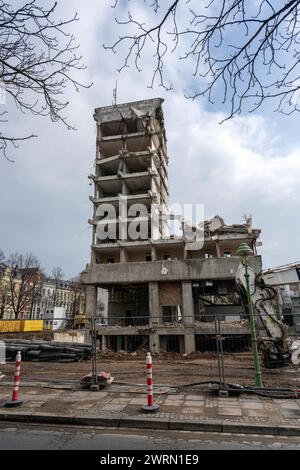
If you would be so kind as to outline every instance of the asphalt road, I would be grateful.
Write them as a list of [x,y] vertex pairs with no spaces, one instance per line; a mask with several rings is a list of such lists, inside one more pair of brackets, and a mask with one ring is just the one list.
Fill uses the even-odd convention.
[[119,450],[221,450],[300,450],[300,437],[281,437],[252,435],[208,433],[177,431],[162,432],[158,431],[134,430],[115,430],[111,428],[75,427],[70,427],[5,423],[0,423],[0,450]]

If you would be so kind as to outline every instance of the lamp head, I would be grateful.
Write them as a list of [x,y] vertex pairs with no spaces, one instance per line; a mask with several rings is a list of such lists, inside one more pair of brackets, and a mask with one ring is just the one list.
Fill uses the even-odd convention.
[[241,243],[241,244],[236,252],[236,256],[240,256],[242,258],[246,258],[249,256],[253,255],[253,251],[249,246],[247,243]]

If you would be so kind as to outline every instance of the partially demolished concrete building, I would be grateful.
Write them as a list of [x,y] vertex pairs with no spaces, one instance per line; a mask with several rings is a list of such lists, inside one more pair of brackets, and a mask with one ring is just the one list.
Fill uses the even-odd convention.
[[[247,219],[244,224],[226,225],[221,217],[216,216],[211,220],[194,224],[179,216],[170,215],[168,209],[168,155],[162,107],[163,100],[159,98],[99,108],[94,113],[97,131],[95,174],[90,176],[94,186],[94,195],[90,198],[93,205],[93,218],[89,221],[93,228],[91,262],[82,273],[82,279],[86,286],[86,309],[88,317],[98,311],[97,330],[102,349],[135,351],[143,347],[149,348],[152,352],[171,351],[188,354],[201,349],[203,336],[215,332],[209,325],[215,314],[221,315],[223,320],[242,319],[245,313],[235,286],[235,275],[240,261],[235,252],[241,242],[247,242],[255,253],[249,262],[256,271],[261,271],[261,259],[256,250],[260,230],[252,228],[251,219]],[[179,220],[182,231],[180,235],[171,234],[169,221],[173,218]],[[230,322],[228,328],[228,334],[249,334],[242,321],[236,330]]]

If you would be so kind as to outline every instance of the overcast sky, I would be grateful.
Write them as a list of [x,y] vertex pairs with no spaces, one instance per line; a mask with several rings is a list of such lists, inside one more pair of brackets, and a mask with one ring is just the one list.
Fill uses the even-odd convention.
[[56,266],[61,266],[66,277],[73,277],[84,268],[90,257],[91,230],[87,220],[92,216],[92,206],[88,198],[93,193],[87,176],[92,173],[95,154],[95,123],[93,119],[94,108],[111,104],[113,87],[118,78],[118,103],[160,96],[165,99],[163,107],[168,141],[170,203],[204,203],[206,219],[218,214],[228,223],[242,223],[244,214],[252,214],[254,226],[262,230],[260,251],[265,268],[300,260],[300,230],[300,184],[299,113],[288,117],[274,113],[268,108],[251,115],[247,114],[221,125],[222,112],[207,104],[206,98],[195,101],[186,100],[183,95],[189,76],[180,63],[170,59],[166,67],[176,89],[167,93],[161,88],[149,89],[151,70],[151,57],[146,58],[142,73],[131,68],[119,74],[115,71],[122,57],[104,51],[102,44],[119,34],[114,29],[115,11],[110,7],[112,0],[96,1],[92,0],[65,2],[60,1],[58,15],[64,18],[77,11],[81,20],[73,26],[87,69],[80,74],[81,81],[94,83],[91,88],[77,93],[70,89],[65,93],[70,102],[66,115],[78,131],[68,131],[60,124],[51,123],[49,119],[20,114],[10,108],[6,131],[15,134],[35,133],[39,138],[22,143],[19,149],[13,152],[14,165],[0,157],[0,246],[7,255],[14,251],[35,253],[48,273]]

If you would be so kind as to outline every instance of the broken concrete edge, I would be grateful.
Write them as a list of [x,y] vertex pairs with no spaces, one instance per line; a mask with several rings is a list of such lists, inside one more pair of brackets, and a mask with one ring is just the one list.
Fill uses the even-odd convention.
[[0,413],[0,423],[5,422],[47,424],[92,426],[122,428],[127,428],[167,430],[202,432],[211,432],[241,434],[253,434],[283,436],[300,436],[300,426],[280,425],[265,425],[229,422],[225,422],[221,420],[212,422],[193,420],[186,421],[167,418],[162,418],[156,419],[152,417],[147,418],[143,417],[111,417],[101,416],[96,418],[88,417],[58,416],[44,415],[23,414],[11,413],[13,414]]

